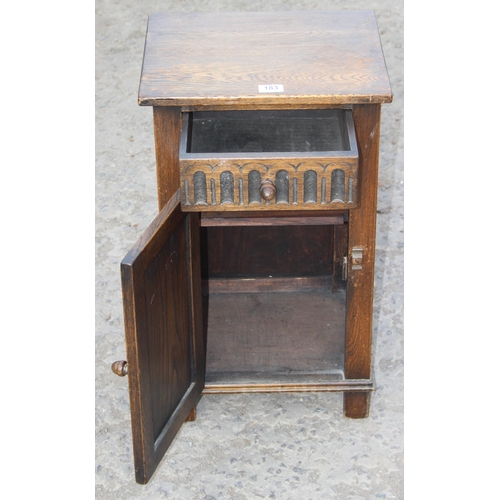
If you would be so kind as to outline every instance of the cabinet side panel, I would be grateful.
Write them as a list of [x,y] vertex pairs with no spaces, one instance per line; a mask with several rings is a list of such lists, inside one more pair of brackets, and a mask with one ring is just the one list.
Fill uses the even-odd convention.
[[[347,308],[345,378],[370,379],[371,369],[373,294],[377,195],[378,183],[378,166],[380,119],[380,105],[354,106],[353,111],[359,154],[359,169],[358,190],[360,202],[358,208],[349,211],[348,263]],[[362,256],[361,269],[353,269],[352,260],[353,248],[360,249]]]

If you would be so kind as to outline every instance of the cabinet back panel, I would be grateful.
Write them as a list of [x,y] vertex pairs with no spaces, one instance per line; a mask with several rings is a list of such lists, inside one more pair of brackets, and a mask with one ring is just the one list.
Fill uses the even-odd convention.
[[248,278],[261,277],[284,277],[333,275],[333,226],[296,226],[274,227],[243,227],[210,227],[201,229],[202,278],[227,278],[244,277]]

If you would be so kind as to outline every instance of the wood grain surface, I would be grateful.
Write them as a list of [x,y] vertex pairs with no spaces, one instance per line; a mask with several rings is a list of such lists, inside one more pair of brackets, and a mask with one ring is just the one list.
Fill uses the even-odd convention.
[[180,184],[179,175],[179,145],[181,130],[181,113],[180,108],[153,107],[153,111],[156,160],[158,203],[160,211],[168,201],[172,198],[179,188]]
[[202,228],[201,236],[202,248],[202,278],[233,278],[303,277],[332,275],[333,235],[333,226],[245,226],[227,227],[223,226]]
[[[357,178],[358,154],[353,119],[351,110],[325,110],[260,112],[256,111],[241,111],[234,113],[183,113],[179,165],[180,171],[181,201],[184,211],[298,210],[330,210],[354,208],[357,204]],[[252,194],[251,175],[258,175],[257,187],[269,182],[277,195],[264,199],[262,193]],[[196,135],[206,133],[210,136],[203,140]],[[249,152],[247,148],[249,144],[257,150]],[[307,183],[307,177],[312,175],[312,185]],[[341,174],[340,183],[334,179],[337,174]],[[205,116],[194,119],[192,115]]]
[[[268,158],[264,160],[254,159],[238,159],[230,160],[218,158],[206,159],[180,160],[180,174],[182,189],[182,203],[184,211],[270,211],[306,210],[310,211],[323,210],[342,210],[356,207],[358,202],[357,185],[357,158],[319,157],[311,158],[305,156],[301,158]],[[278,196],[266,201],[260,195],[257,201],[250,201],[249,176],[250,172],[257,172],[261,179],[277,184],[277,178],[280,172],[286,172],[286,194],[285,201],[279,201]],[[332,172],[341,170],[346,179],[343,183],[343,200],[332,199]],[[205,202],[196,204],[195,190],[193,178],[194,173],[204,173],[203,189]],[[231,200],[224,202],[221,175],[231,172]],[[313,188],[308,200],[306,176],[313,173]]]
[[240,226],[292,226],[311,225],[315,226],[326,225],[340,225],[344,224],[344,217],[341,215],[322,217],[313,216],[309,217],[249,217],[228,218],[226,217],[218,217],[201,218],[200,223],[201,227],[212,227],[225,226],[229,227]]
[[191,253],[190,248],[194,243],[191,233],[197,234],[199,230],[190,228],[193,217],[181,212],[178,192],[166,205],[123,260],[121,266],[125,328],[127,348],[130,403],[136,477],[137,482],[143,484],[148,481],[169,445],[199,399],[204,385],[204,349],[201,313],[201,292],[199,284],[199,257]]
[[[139,93],[139,105],[199,107],[231,105],[232,109],[274,106],[299,106],[391,102],[392,96],[374,13],[370,11],[287,12],[230,12],[158,13],[150,14]],[[259,85],[283,84],[284,93],[259,93]]]
[[341,373],[343,369],[345,329],[345,292],[333,292],[327,290],[318,292],[300,292],[233,294],[211,294],[209,298],[209,319],[207,353],[207,377],[214,381],[211,373],[234,372],[248,372],[265,373],[269,375],[303,373],[316,374]]
[[359,392],[354,392],[346,388],[346,392],[344,392],[344,415],[349,418],[367,418],[369,415],[370,392],[361,391]]
[[[378,161],[380,122],[380,105],[366,105],[355,107],[354,111],[360,158],[359,173],[359,181],[360,207],[350,211],[348,245],[347,323],[346,330],[346,378],[370,379],[371,367],[372,325],[376,222],[376,214],[378,183]],[[360,270],[352,270],[352,251],[354,247],[362,249],[363,257]]]

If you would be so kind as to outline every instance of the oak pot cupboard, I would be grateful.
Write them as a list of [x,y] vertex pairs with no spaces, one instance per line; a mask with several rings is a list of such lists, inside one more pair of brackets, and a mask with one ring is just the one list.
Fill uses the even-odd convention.
[[115,374],[128,375],[136,480],[143,484],[149,480],[184,421],[196,419],[196,406],[202,394],[240,392],[343,391],[345,417],[367,418],[373,382],[371,375],[371,348],[378,163],[381,104],[393,99],[373,11],[303,12],[162,13],[149,15],[138,104],[153,107],[159,213],[121,263],[127,360],[112,363]]

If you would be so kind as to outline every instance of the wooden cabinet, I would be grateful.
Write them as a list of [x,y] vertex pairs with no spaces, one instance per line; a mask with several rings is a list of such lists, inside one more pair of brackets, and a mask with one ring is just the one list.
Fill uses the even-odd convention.
[[112,366],[119,375],[128,374],[136,477],[137,482],[146,484],[183,422],[196,419],[196,404],[203,393],[303,391],[343,391],[345,416],[357,419],[368,416],[371,380],[371,338],[380,107],[392,99],[374,14],[370,11],[296,12],[153,14],[149,19],[138,104],[153,107],[159,206],[160,212],[121,264],[127,359]]

